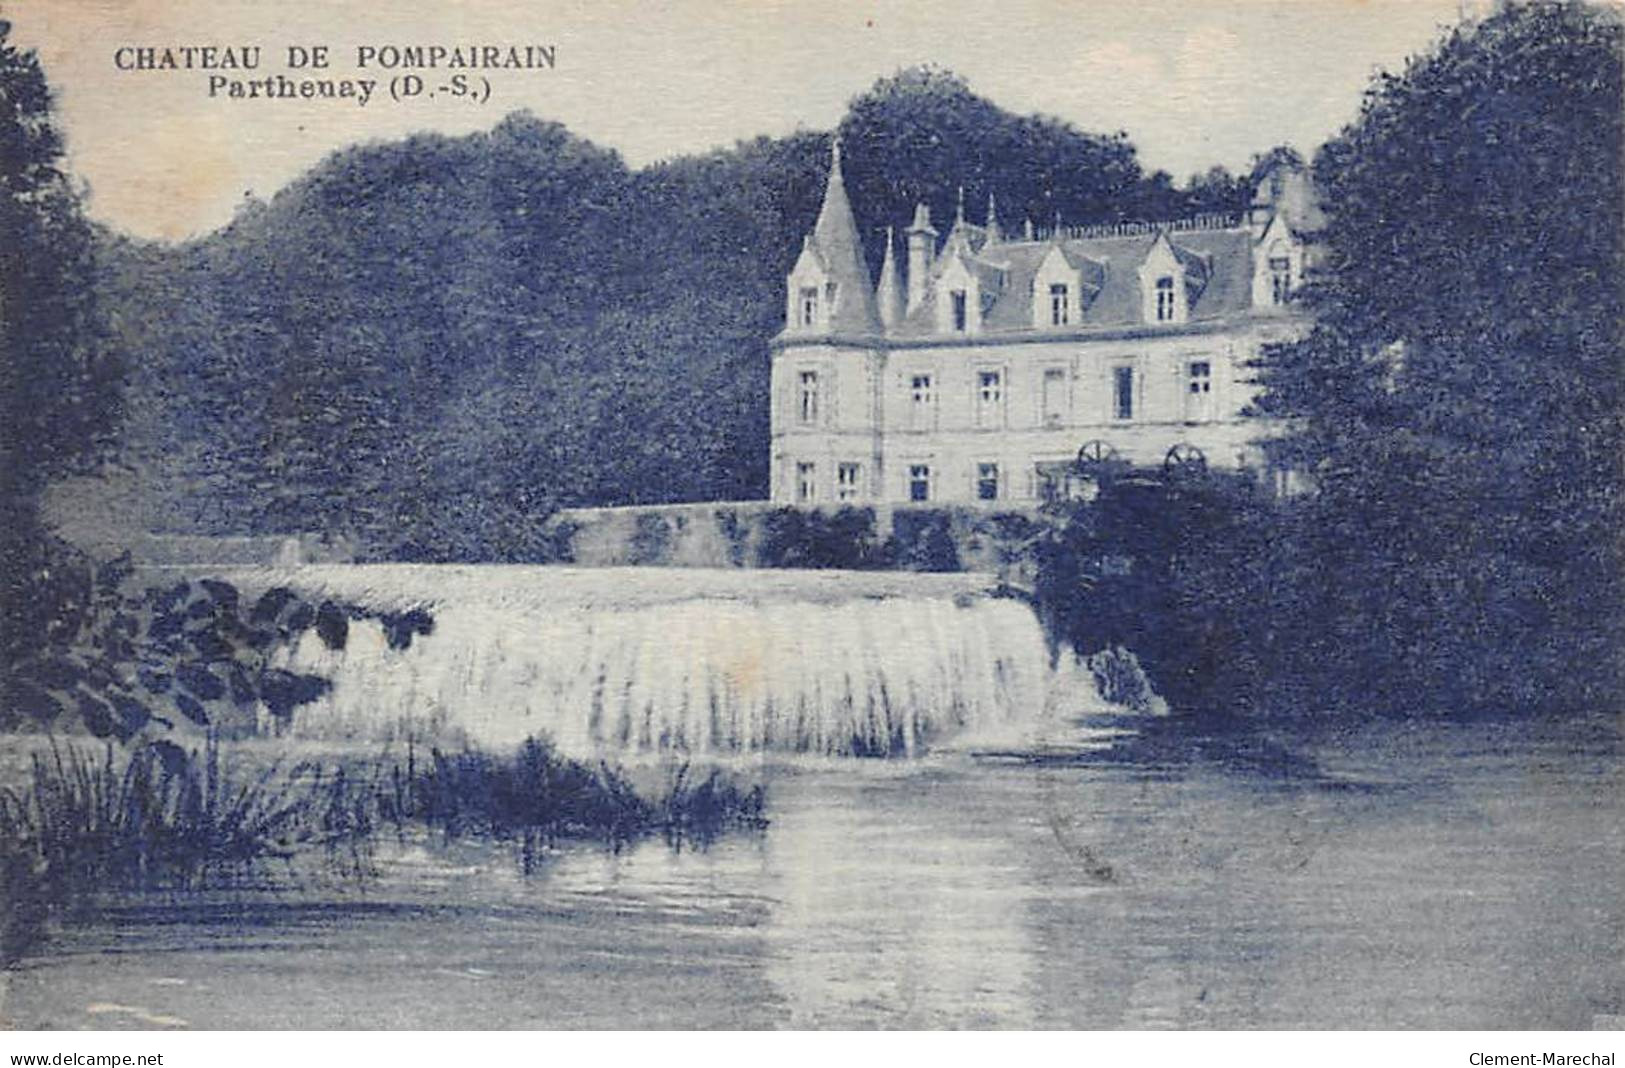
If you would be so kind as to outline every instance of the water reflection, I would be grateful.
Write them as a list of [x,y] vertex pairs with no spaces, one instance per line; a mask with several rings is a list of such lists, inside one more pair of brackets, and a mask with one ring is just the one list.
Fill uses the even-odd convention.
[[966,769],[919,769],[870,781],[807,775],[790,790],[791,800],[778,811],[769,841],[780,907],[773,914],[768,975],[791,1008],[790,1022],[797,1027],[886,1026],[902,1027],[989,1026],[1026,1027],[1033,1023],[1036,946],[1024,917],[1023,831],[1005,793],[978,789]]
[[108,1004],[209,1027],[940,1027],[1327,1027],[1580,1028],[1621,1011],[1625,818],[1615,724],[1595,728],[1374,728],[1309,747],[1328,778],[1379,784],[1373,789],[1336,788],[1322,779],[1240,774],[1218,762],[1018,766],[954,755],[907,763],[834,762],[772,769],[770,831],[679,854],[653,842],[620,854],[574,849],[526,879],[501,847],[413,844],[388,857],[382,877],[364,890],[325,887],[223,900],[125,903],[103,921],[67,929],[47,954],[12,976],[1,1012],[9,1026],[140,1027],[138,1014],[90,1010]]

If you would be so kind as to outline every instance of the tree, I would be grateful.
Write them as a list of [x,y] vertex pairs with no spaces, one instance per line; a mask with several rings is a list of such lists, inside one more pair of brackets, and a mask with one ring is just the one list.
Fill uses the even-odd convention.
[[1017,116],[974,93],[963,78],[933,66],[904,69],[852,100],[838,131],[845,149],[847,178],[872,267],[880,265],[884,227],[907,225],[918,202],[927,203],[939,232],[951,227],[962,188],[969,217],[981,221],[990,194],[996,198],[1000,220],[1007,231],[1019,233],[1027,221],[1048,228],[1058,216],[1070,225],[1130,218],[1156,200],[1157,188],[1145,188],[1134,147],[1123,133],[1104,135],[1086,133],[1066,122],[1042,115]]
[[110,442],[117,407],[119,368],[104,346],[93,303],[93,234],[81,213],[80,197],[61,169],[63,144],[52,121],[50,92],[35,54],[10,44],[10,24],[0,20],[0,692],[0,702],[9,691],[11,667],[47,640],[62,590],[51,574],[63,554],[41,525],[38,498],[49,480],[95,460]]
[[1220,213],[1236,213],[1245,210],[1254,184],[1252,180],[1233,175],[1223,165],[1216,165],[1204,173],[1191,175],[1182,192],[1187,214]]
[[1305,341],[1268,352],[1262,368],[1265,411],[1297,420],[1298,430],[1280,447],[1318,483],[1312,571],[1304,575],[1304,603],[1344,681],[1392,705],[1587,705],[1619,695],[1622,487],[1621,277],[1624,264],[1620,25],[1617,13],[1570,3],[1513,5],[1482,22],[1465,24],[1399,74],[1383,74],[1368,92],[1359,119],[1319,151],[1313,171],[1328,215],[1323,276],[1308,296],[1319,323]]
[[10,25],[0,20],[0,233],[6,236],[0,247],[0,390],[0,470],[8,503],[37,491],[46,479],[67,471],[109,440],[118,369],[101,348],[92,312],[92,232],[81,213],[80,198],[60,168],[63,146],[51,119],[51,96],[35,53],[16,50],[9,42]]

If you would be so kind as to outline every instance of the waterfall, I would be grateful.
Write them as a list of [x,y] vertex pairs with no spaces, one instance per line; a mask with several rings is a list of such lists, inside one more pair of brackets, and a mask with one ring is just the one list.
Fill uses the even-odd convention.
[[498,748],[543,734],[571,755],[676,753],[718,755],[762,751],[841,755],[897,755],[1035,720],[1043,710],[1051,676],[1040,625],[1024,603],[987,596],[978,577],[769,572],[669,572],[660,569],[456,568],[377,566],[302,568],[281,579],[306,593],[386,609],[424,603],[435,617],[433,632],[395,650],[373,620],[352,623],[344,649],[329,649],[315,632],[306,633],[284,664],[332,679],[329,695],[298,710],[290,730],[297,736],[377,739],[428,731]]

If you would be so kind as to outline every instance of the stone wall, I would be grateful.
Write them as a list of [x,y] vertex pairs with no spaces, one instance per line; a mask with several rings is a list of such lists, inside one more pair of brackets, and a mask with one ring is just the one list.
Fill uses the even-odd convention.
[[1016,578],[1014,562],[1024,556],[1019,548],[1037,528],[1037,510],[970,505],[924,506],[792,508],[762,501],[562,510],[552,521],[561,549],[560,561],[582,566],[665,566],[711,568],[827,567],[979,572]]

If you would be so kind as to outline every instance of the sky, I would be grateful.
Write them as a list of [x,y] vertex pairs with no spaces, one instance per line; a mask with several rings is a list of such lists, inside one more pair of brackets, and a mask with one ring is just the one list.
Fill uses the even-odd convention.
[[[1457,19],[1462,0],[970,0],[899,3],[882,0],[643,0],[390,0],[367,3],[296,0],[0,0],[0,14],[13,23],[13,44],[36,49],[55,92],[71,172],[88,186],[90,215],[134,236],[181,239],[222,226],[247,195],[266,198],[338,147],[429,130],[455,134],[490,127],[512,110],[526,109],[619,152],[633,166],[731,144],[739,139],[835,126],[851,98],[900,68],[928,62],[964,75],[974,90],[1012,112],[1053,114],[1092,132],[1127,131],[1145,167],[1184,177],[1218,163],[1241,170],[1255,152],[1286,142],[1308,153],[1357,115],[1362,93],[1378,69],[1397,70]],[[358,67],[358,49],[438,45],[552,46],[552,68],[488,72],[489,90],[460,98],[450,91],[450,71],[419,72],[436,95],[394,100],[389,80],[408,71]],[[258,70],[122,70],[137,47],[260,47]],[[276,76],[376,83],[370,99],[232,99],[230,81]],[[288,68],[287,48],[327,45],[331,65],[322,70]]]

